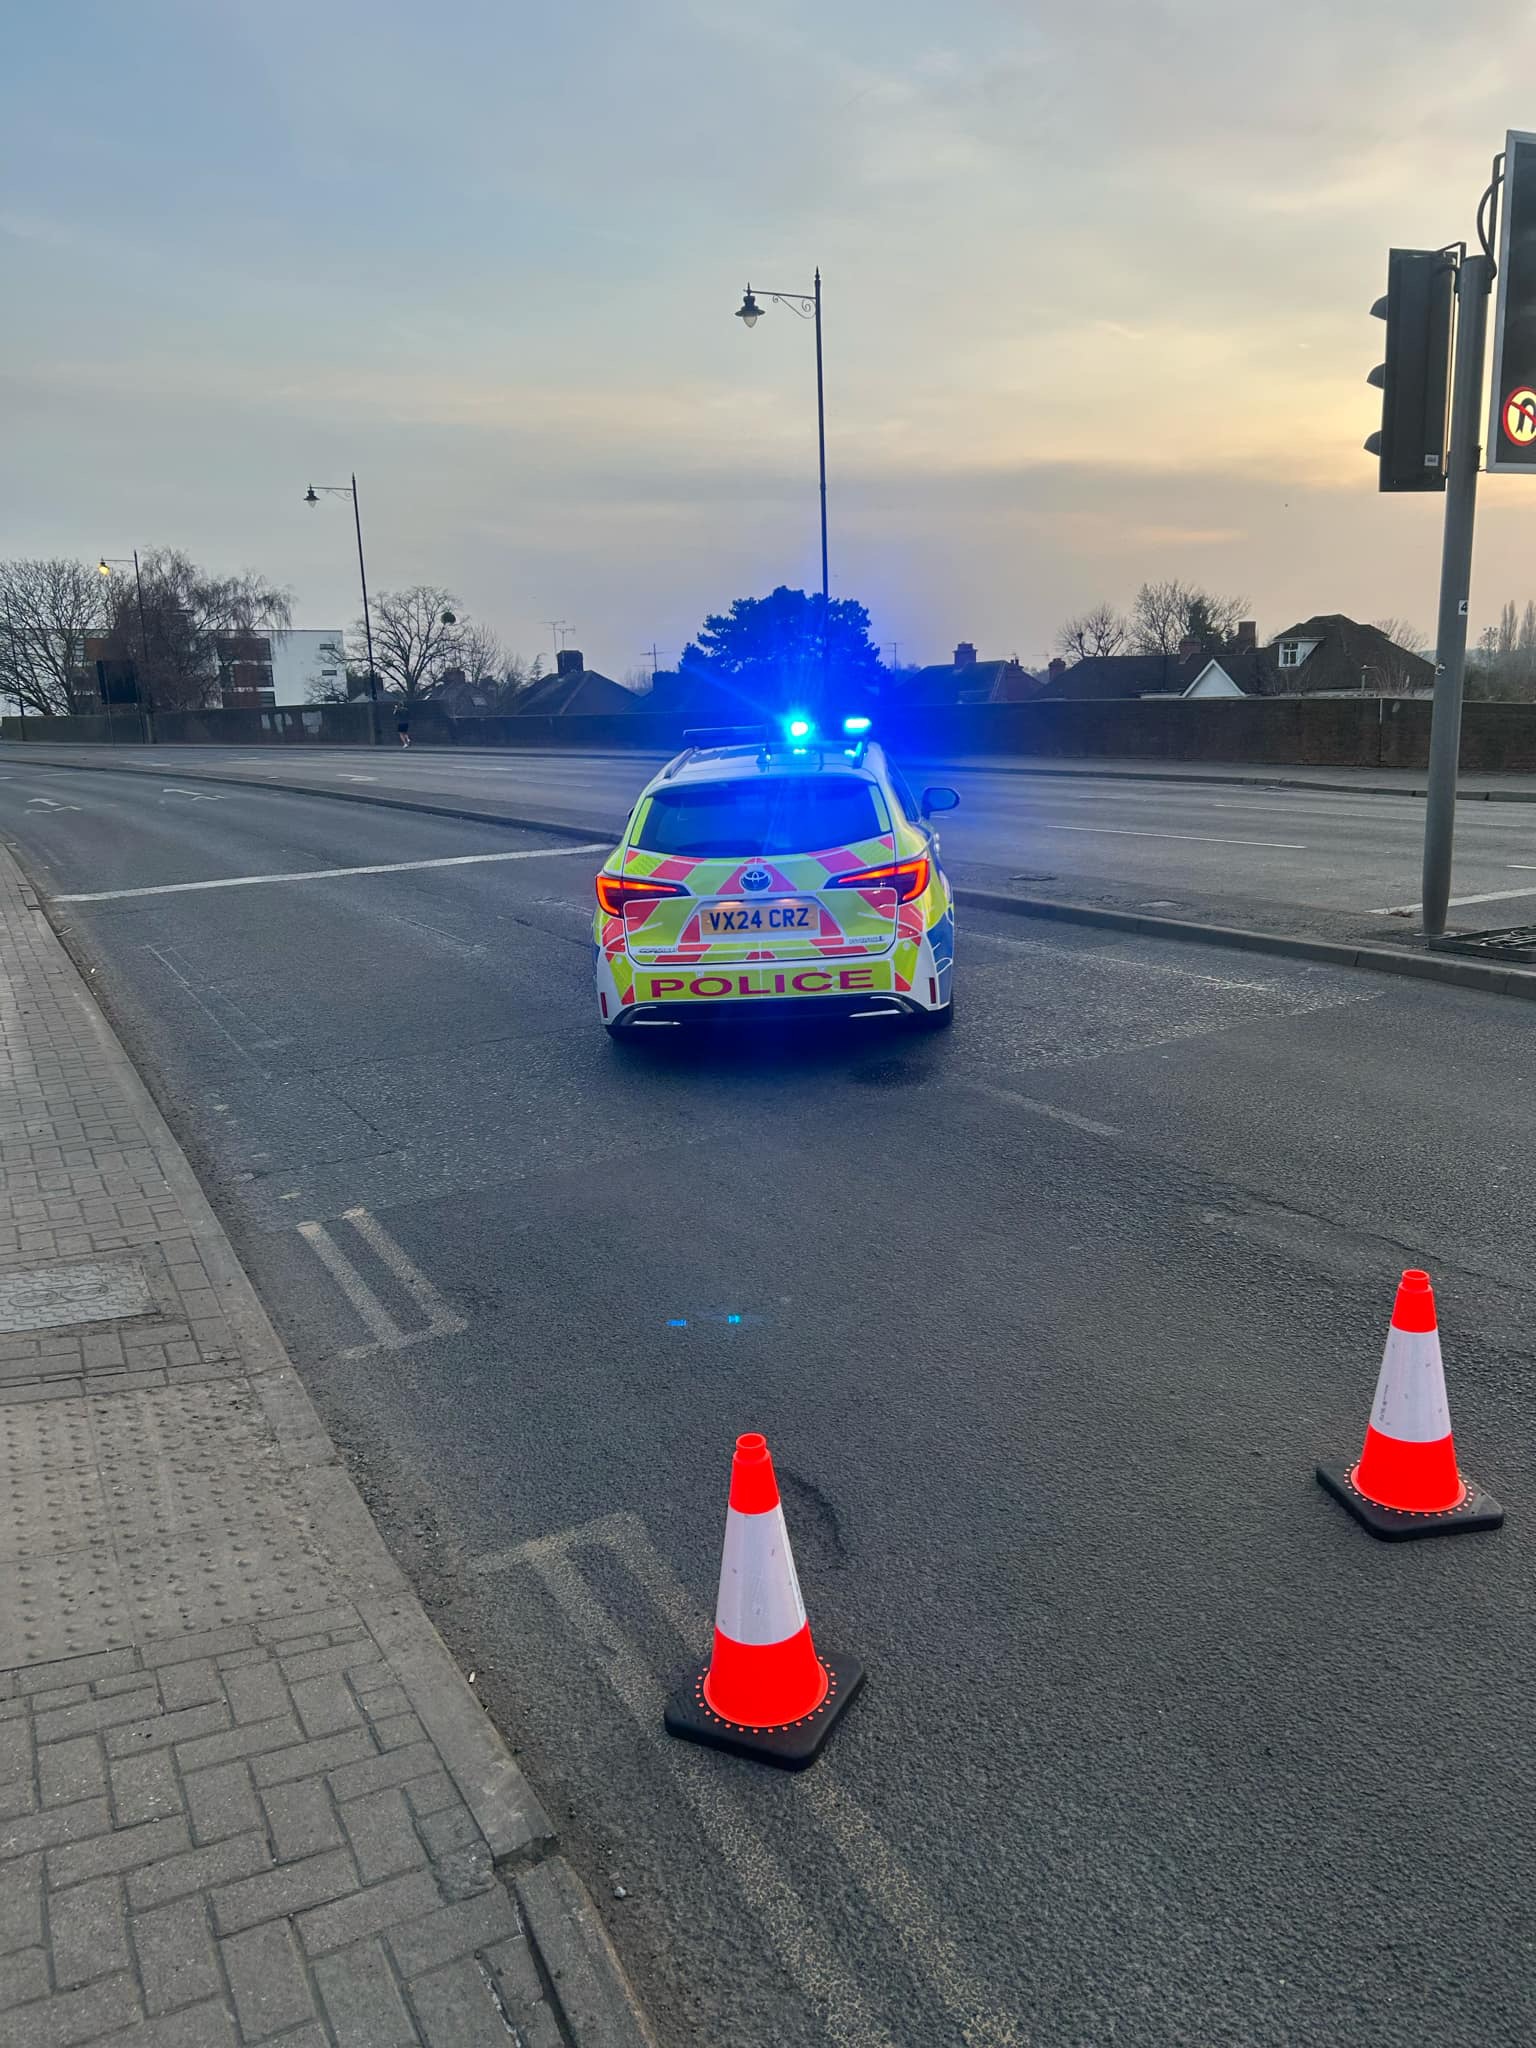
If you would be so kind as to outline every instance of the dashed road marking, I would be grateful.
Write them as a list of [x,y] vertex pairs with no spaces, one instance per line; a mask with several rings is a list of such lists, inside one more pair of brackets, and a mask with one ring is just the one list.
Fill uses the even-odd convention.
[[1118,1128],[1049,1103],[985,1083],[968,1082],[963,1084],[967,1092],[977,1094],[1065,1124],[1093,1135],[1114,1139],[1120,1138],[1124,1133]]
[[1254,839],[1168,832],[1134,828],[1119,828],[1041,820],[1039,830],[1046,832],[1077,832],[1108,836],[1130,836],[1195,843],[1209,843],[1255,847],[1276,850],[1307,850],[1305,843],[1259,841]]

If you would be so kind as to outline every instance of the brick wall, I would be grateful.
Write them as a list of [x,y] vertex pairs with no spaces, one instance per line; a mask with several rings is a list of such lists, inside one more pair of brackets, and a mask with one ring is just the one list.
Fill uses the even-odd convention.
[[[996,754],[1039,759],[1125,759],[1247,764],[1425,768],[1428,756],[1430,706],[1427,700],[1295,698],[1268,700],[1116,700],[918,707],[892,711],[878,720],[882,738],[908,754]],[[434,706],[418,706],[411,712],[411,738],[416,745],[576,749],[675,746],[692,720],[685,716],[641,712],[579,717],[449,717]],[[155,721],[157,742],[255,745],[396,744],[392,708],[357,705],[267,711],[241,710],[159,714]],[[1465,706],[1461,758],[1469,772],[1536,772],[1536,705],[1472,703]],[[28,738],[103,743],[109,736],[104,717],[29,719]],[[20,739],[20,721],[0,719],[0,737]]]

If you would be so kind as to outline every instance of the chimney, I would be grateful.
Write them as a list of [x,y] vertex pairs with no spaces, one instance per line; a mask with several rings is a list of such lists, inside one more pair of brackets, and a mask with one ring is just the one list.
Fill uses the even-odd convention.
[[1189,660],[1199,655],[1201,649],[1199,640],[1187,635],[1180,643],[1179,650],[1179,657],[1183,660]]
[[976,648],[973,643],[961,642],[956,646],[954,654],[954,668],[959,669],[974,666],[977,660]]
[[1238,623],[1236,634],[1236,645],[1239,651],[1251,652],[1257,649],[1257,632],[1256,621],[1245,620]]
[[1056,656],[1049,661],[1047,674],[1049,686],[1054,687],[1064,678],[1067,668],[1067,663],[1062,657]]
[[560,649],[557,655],[557,675],[562,676],[576,674],[584,671],[584,657],[581,651],[573,649]]

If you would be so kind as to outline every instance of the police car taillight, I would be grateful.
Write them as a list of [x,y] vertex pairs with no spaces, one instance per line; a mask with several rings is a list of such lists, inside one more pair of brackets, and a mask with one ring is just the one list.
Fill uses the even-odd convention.
[[595,882],[597,900],[602,911],[610,917],[622,917],[627,904],[684,896],[689,892],[680,884],[625,874],[618,875],[604,872],[597,875]]
[[909,902],[923,894],[929,886],[930,863],[927,857],[916,858],[830,877],[826,886],[838,888],[854,888],[863,890],[894,889],[899,903]]

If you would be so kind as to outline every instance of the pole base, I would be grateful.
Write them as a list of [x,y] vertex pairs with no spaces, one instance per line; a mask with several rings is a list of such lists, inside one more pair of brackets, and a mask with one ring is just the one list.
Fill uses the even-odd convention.
[[747,1757],[789,1771],[805,1770],[815,1759],[841,1715],[865,1681],[863,1665],[848,1656],[820,1656],[829,1678],[828,1693],[816,1711],[798,1721],[774,1728],[753,1728],[723,1720],[707,1706],[703,1690],[706,1673],[701,1672],[672,1695],[665,1709],[664,1727],[673,1736]]
[[1504,1510],[1496,1501],[1463,1474],[1466,1496],[1459,1506],[1439,1512],[1419,1513],[1388,1508],[1364,1496],[1353,1483],[1353,1464],[1319,1463],[1315,1470],[1319,1483],[1376,1537],[1389,1541],[1403,1541],[1440,1534],[1468,1533],[1499,1528],[1504,1520]]

